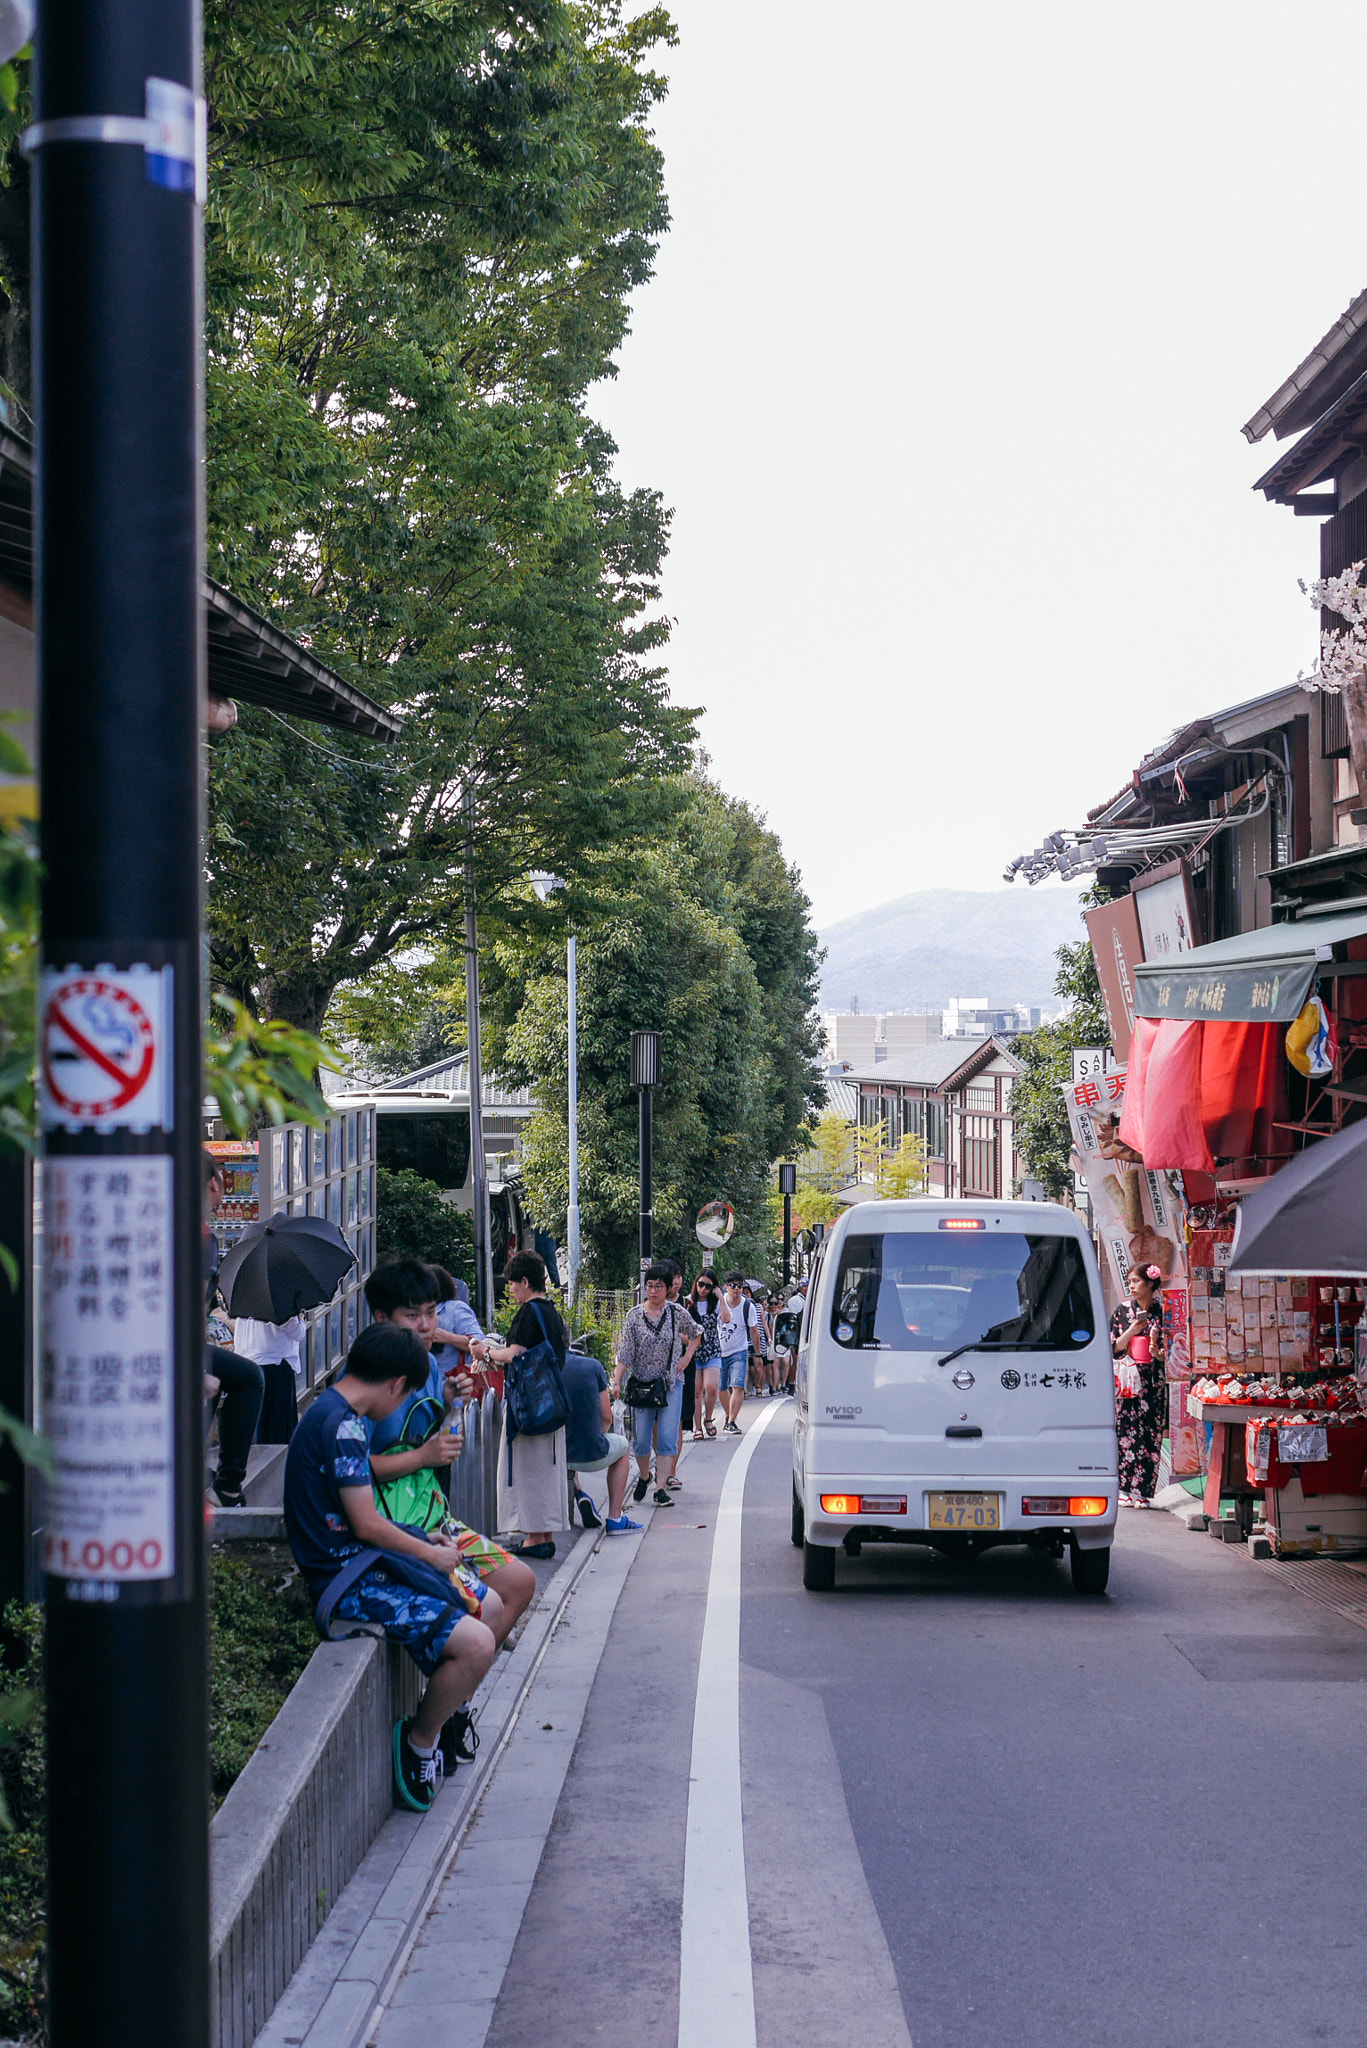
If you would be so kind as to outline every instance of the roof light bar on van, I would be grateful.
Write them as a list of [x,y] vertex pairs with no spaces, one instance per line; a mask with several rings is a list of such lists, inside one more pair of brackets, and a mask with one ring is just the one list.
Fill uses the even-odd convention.
[[1028,1516],[1066,1517],[1076,1519],[1103,1516],[1108,1512],[1109,1503],[1105,1497],[1079,1496],[1033,1496],[1022,1499],[1022,1515]]
[[906,1496],[877,1495],[823,1494],[820,1498],[822,1511],[827,1514],[870,1515],[902,1515],[906,1513]]
[[968,1218],[952,1217],[939,1219],[937,1227],[941,1230],[982,1230],[987,1227],[984,1218]]

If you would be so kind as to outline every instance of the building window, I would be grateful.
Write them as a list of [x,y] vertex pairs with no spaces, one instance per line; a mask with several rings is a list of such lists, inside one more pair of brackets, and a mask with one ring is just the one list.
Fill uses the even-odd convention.
[[924,1103],[924,1134],[927,1157],[942,1161],[945,1157],[945,1133],[944,1104],[940,1101],[927,1099]]
[[925,1137],[925,1112],[926,1106],[922,1098],[913,1096],[904,1096],[903,1102],[904,1132],[921,1138]]
[[991,1082],[968,1085],[965,1092],[965,1105],[968,1109],[981,1110],[995,1110],[997,1106],[995,1084]]
[[998,1193],[996,1166],[996,1129],[994,1120],[988,1117],[968,1115],[964,1119],[964,1193],[994,1196]]

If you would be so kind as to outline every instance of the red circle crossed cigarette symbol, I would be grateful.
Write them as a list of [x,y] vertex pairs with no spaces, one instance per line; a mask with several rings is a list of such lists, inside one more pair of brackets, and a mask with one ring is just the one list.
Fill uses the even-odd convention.
[[156,1050],[154,1026],[140,1003],[121,985],[91,976],[67,982],[55,989],[45,1008],[43,1022],[43,1068],[46,1085],[53,1102],[67,1114],[89,1119],[107,1116],[129,1105],[144,1087],[152,1071]]

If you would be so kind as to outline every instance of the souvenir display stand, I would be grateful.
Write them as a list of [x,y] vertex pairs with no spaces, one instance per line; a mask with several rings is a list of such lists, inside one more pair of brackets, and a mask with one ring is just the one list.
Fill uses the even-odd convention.
[[[1367,1335],[1362,1284],[1297,1276],[1281,1278],[1231,1274],[1225,1280],[1225,1313],[1224,1359],[1216,1360],[1209,1334],[1195,1351],[1194,1375],[1188,1394],[1188,1410],[1205,1430],[1206,1514],[1218,1518],[1221,1500],[1233,1498],[1242,1533],[1252,1533],[1261,1506],[1267,1535],[1278,1556],[1367,1549],[1367,1420],[1359,1362]],[[1230,1334],[1237,1326],[1243,1332],[1242,1358],[1229,1360]]]

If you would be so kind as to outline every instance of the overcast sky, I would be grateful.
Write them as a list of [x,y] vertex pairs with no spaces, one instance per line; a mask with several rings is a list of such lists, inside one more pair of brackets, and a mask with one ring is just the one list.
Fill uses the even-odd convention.
[[918,888],[999,886],[1006,861],[1119,788],[1139,756],[1181,721],[1281,686],[1314,659],[1315,618],[1295,584],[1317,573],[1317,526],[1251,493],[1277,444],[1248,445],[1238,431],[1367,282],[1367,248],[1354,225],[1362,140],[1349,110],[1325,120],[1327,78],[1362,75],[1367,16],[1360,4],[1154,3],[1139,9],[1017,0],[674,0],[681,45],[661,56],[672,87],[658,120],[673,220],[653,281],[638,293],[618,380],[594,393],[596,411],[619,442],[623,481],[659,487],[676,515],[665,589],[675,699],[705,709],[701,731],[721,782],[765,812],[802,872],[820,924]]

